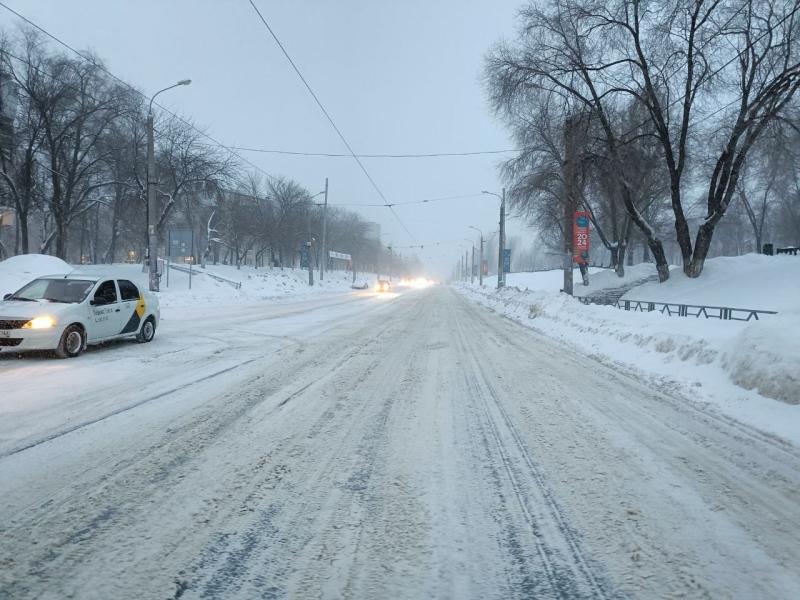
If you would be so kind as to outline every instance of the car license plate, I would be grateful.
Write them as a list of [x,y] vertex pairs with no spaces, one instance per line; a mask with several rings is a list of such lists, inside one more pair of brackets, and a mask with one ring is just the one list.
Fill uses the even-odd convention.
[[0,330],[0,338],[10,338],[11,333],[7,330]]

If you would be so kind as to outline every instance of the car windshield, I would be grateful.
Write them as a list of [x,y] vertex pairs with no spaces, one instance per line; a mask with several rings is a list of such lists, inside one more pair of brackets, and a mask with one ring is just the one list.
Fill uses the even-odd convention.
[[94,281],[58,278],[42,278],[33,281],[12,295],[9,299],[16,300],[44,300],[61,303],[79,303],[84,300],[94,285]]

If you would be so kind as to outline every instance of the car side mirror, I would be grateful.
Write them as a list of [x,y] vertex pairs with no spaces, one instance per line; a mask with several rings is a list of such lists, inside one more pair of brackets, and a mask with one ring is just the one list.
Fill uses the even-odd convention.
[[3,295],[3,300],[7,300],[11,298],[14,295],[11,293],[7,293]]

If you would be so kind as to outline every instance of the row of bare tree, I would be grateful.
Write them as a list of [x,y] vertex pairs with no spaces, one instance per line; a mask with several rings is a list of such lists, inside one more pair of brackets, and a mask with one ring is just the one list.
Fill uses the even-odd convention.
[[596,236],[608,251],[619,274],[623,274],[626,253],[636,239],[646,246],[662,281],[669,277],[669,249],[674,248],[687,276],[698,277],[709,254],[758,250],[765,241],[800,246],[800,131],[796,93],[800,83],[800,0],[536,0],[519,12],[519,34],[515,40],[498,44],[487,57],[486,74],[493,107],[509,126],[522,151],[503,166],[512,206],[536,225],[542,238],[554,248],[562,245],[566,196],[565,173],[572,173],[573,202],[590,212]]
[[[0,227],[0,259],[12,254],[36,252],[53,254],[66,260],[109,263],[122,260],[141,260],[146,243],[146,99],[142,94],[110,76],[99,59],[67,56],[53,51],[35,31],[22,29],[0,36],[0,213],[13,214],[13,226]],[[192,228],[197,242],[196,257],[240,265],[246,260],[257,265],[293,266],[299,259],[298,247],[310,239],[320,240],[322,211],[302,184],[280,177],[261,177],[245,170],[236,156],[215,144],[187,119],[169,114],[157,114],[155,127],[157,196],[161,210],[157,227],[163,245],[168,227]],[[329,207],[327,229],[328,249],[353,254],[364,269],[377,267],[385,250],[369,236],[368,224],[355,213]],[[321,244],[313,247],[318,261]]]

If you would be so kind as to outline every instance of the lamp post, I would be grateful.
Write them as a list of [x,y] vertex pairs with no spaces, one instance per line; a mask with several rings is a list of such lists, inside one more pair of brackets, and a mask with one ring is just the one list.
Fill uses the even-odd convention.
[[482,231],[478,228],[473,226],[468,227],[479,232],[480,236],[479,266],[479,285],[482,286],[483,284],[483,252],[484,240]]
[[500,199],[501,202],[500,207],[499,232],[499,251],[498,264],[497,287],[499,289],[505,286],[504,254],[505,250],[505,186],[502,189],[502,195],[487,191],[482,191],[483,194],[492,195]]
[[157,257],[157,249],[158,241],[157,232],[158,214],[155,197],[155,183],[154,134],[154,122],[152,108],[155,98],[160,94],[173,88],[191,84],[191,79],[184,79],[155,93],[150,100],[146,124],[147,134],[147,210],[148,242],[149,284],[150,291],[159,291],[159,281]]
[[[474,240],[467,238],[463,239],[470,245],[471,249],[471,256],[468,260],[470,266],[469,271],[469,278],[470,284],[474,284],[474,277],[475,255],[475,247]],[[469,247],[467,250],[467,254],[469,257]],[[466,272],[465,277],[466,279]]]
[[328,194],[328,178],[326,177],[325,182],[322,227],[322,250],[321,248],[322,255],[320,263],[320,281],[324,280],[325,265],[326,265],[328,259],[327,252],[327,216]]

